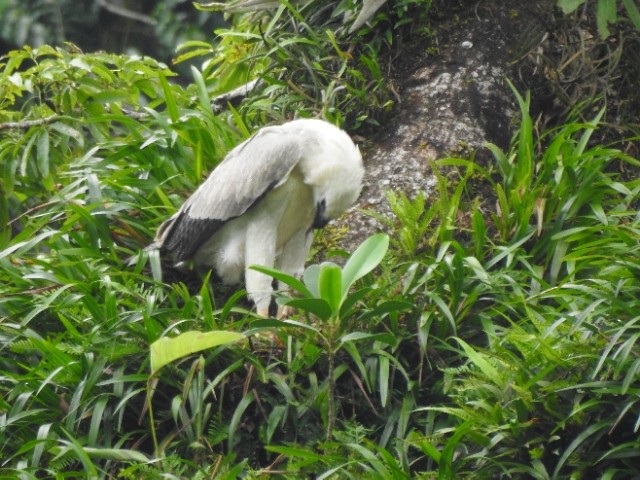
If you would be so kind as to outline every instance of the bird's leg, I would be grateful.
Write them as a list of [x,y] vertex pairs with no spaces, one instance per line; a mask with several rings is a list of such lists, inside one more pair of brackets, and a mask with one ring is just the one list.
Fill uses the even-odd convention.
[[[300,230],[282,247],[282,251],[276,262],[276,267],[281,271],[297,278],[301,278],[303,274],[305,262],[309,252],[313,238],[313,231]],[[278,306],[277,319],[287,318],[295,313],[295,308],[285,305],[283,306]],[[282,282],[278,282],[278,286],[281,291],[290,291],[289,286]]]
[[264,274],[248,268],[253,265],[258,265],[268,267],[273,267],[275,260],[275,236],[273,230],[268,228],[262,228],[261,222],[255,222],[247,228],[247,234],[245,256],[245,279],[247,292],[256,306],[258,315],[265,317],[269,317],[269,308],[273,292],[271,277]]

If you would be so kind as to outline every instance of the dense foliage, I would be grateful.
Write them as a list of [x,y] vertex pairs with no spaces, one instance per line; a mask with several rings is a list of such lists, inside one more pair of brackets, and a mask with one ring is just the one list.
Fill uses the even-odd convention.
[[[0,54],[27,44],[35,47],[48,44],[59,45],[68,42],[79,45],[87,52],[102,51],[146,55],[168,63],[174,55],[176,45],[186,40],[205,40],[210,38],[212,29],[225,25],[222,17],[204,13],[193,8],[191,2],[180,0],[139,0],[135,2],[120,2],[109,0],[85,0],[80,2],[72,0],[2,0],[0,4]],[[188,73],[188,69],[180,68],[181,73]]]
[[[257,319],[245,307],[243,292],[222,292],[208,278],[168,283],[156,253],[144,251],[158,226],[229,149],[264,121],[290,117],[292,111],[356,123],[376,119],[376,56],[361,45],[347,55],[347,45],[321,22],[313,37],[295,37],[304,16],[288,4],[279,9],[263,31],[224,32],[220,47],[187,45],[183,51],[212,58],[186,88],[171,83],[172,71],[152,59],[45,47],[19,49],[2,58],[0,77],[0,436],[0,476],[8,478],[252,478],[280,472],[290,478],[486,478],[631,478],[639,473],[640,265],[638,201],[640,182],[631,174],[640,163],[619,150],[590,142],[603,112],[588,122],[573,121],[538,136],[529,114],[529,99],[514,92],[520,106],[519,131],[507,152],[490,145],[493,161],[478,166],[472,159],[442,158],[436,164],[438,197],[408,199],[399,191],[388,196],[397,218],[388,221],[388,235],[373,235],[340,267],[330,263],[310,266],[301,282],[272,271],[296,289],[298,314],[287,321]],[[249,66],[268,86],[238,106],[214,115],[210,98],[230,87],[240,70]],[[412,2],[399,2],[399,11],[379,13],[383,25],[398,25]],[[216,53],[245,47],[251,52],[249,63]],[[342,94],[328,95],[332,80]]]

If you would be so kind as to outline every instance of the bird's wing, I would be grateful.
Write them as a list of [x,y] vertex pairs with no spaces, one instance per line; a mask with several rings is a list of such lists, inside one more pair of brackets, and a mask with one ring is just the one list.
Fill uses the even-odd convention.
[[177,214],[165,222],[159,229],[156,241],[164,251],[171,252],[175,261],[179,262],[191,258],[198,248],[228,221],[242,215],[255,205],[270,191],[284,182],[301,157],[301,146],[298,137],[279,127],[268,127],[261,130],[255,135],[232,150],[222,162],[218,165],[207,179],[185,203]]

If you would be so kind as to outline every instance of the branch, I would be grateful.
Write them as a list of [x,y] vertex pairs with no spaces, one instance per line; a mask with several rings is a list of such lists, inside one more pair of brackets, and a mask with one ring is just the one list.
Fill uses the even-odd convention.
[[[127,116],[136,120],[141,120],[149,117],[149,114],[144,112],[139,112],[129,109],[125,107],[120,107],[121,111]],[[107,107],[107,110],[110,111],[110,107]]]
[[58,114],[52,114],[52,115],[38,119],[21,121],[22,122],[10,122],[0,123],[0,130],[9,129],[27,129],[36,126],[45,125],[59,118]]
[[249,95],[253,91],[262,87],[264,80],[257,78],[228,92],[216,96],[211,102],[212,109],[215,113],[219,113],[227,103],[233,103],[238,102]]
[[155,19],[147,15],[142,14],[129,9],[114,5],[109,3],[105,0],[97,0],[97,4],[106,10],[116,15],[137,21],[143,23],[154,26],[158,23]]
[[[52,114],[52,115],[38,119],[15,122],[10,122],[0,123],[0,130],[15,129],[27,129],[36,126],[40,126],[48,124],[60,118],[61,116],[57,114]],[[144,112],[138,112],[122,107],[121,110],[125,115],[136,120],[141,120],[146,118],[150,115]],[[110,111],[110,110],[107,105],[107,110]]]

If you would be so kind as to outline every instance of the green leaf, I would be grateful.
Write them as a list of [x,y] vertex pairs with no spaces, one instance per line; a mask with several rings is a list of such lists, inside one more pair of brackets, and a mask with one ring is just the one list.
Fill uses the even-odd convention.
[[293,276],[282,272],[276,269],[262,266],[258,265],[252,265],[248,268],[266,274],[287,285],[301,294],[306,297],[313,297],[309,290],[300,280]]
[[346,334],[340,338],[340,343],[343,344],[350,342],[367,339],[373,341],[378,341],[386,344],[390,346],[394,346],[397,344],[397,340],[391,334],[387,333],[378,333],[356,332],[353,332]]
[[382,407],[386,407],[389,395],[389,389],[390,365],[389,358],[382,355],[378,357],[378,365],[379,387],[378,385],[380,399],[380,403]]
[[160,83],[162,88],[167,109],[170,118],[173,123],[177,122],[179,118],[179,113],[175,97],[170,85],[165,76],[166,75],[160,75]]
[[254,334],[265,329],[271,328],[275,328],[296,327],[306,329],[318,333],[318,329],[312,325],[288,319],[287,320],[267,319],[260,319],[250,323],[250,330],[245,331],[245,335],[249,336]]
[[193,66],[191,66],[191,70],[197,87],[199,102],[201,107],[205,112],[209,112],[211,108],[211,102],[207,88],[205,84],[204,79],[200,71]]
[[455,478],[453,469],[454,453],[458,450],[459,444],[462,439],[475,425],[470,421],[465,421],[465,422],[455,427],[453,435],[449,438],[444,446],[440,455],[438,474],[438,478],[449,479]]
[[128,449],[104,448],[83,447],[84,450],[90,457],[95,458],[108,460],[128,462],[139,462],[144,463],[149,462],[149,458],[139,451]]
[[475,350],[468,344],[460,338],[456,338],[456,340],[462,347],[466,355],[473,364],[490,380],[499,385],[502,383],[501,378],[502,378],[497,368],[495,367],[487,360],[486,355],[480,353]]
[[596,15],[596,21],[599,34],[603,40],[610,36],[610,32],[608,27],[609,23],[614,24],[617,19],[617,11],[616,0],[598,0]]
[[340,316],[343,317],[350,315],[351,311],[359,301],[361,301],[368,293],[372,291],[372,287],[365,287],[352,293],[345,298],[341,305]]
[[563,450],[562,454],[557,462],[556,467],[551,478],[558,478],[558,474],[573,452],[583,444],[588,438],[597,434],[601,430],[607,430],[612,427],[608,420],[602,420],[587,427],[587,428],[575,436],[572,442]]
[[278,425],[286,418],[287,406],[285,405],[276,405],[273,409],[269,415],[266,428],[266,443],[270,443]]
[[225,331],[211,331],[207,332],[189,331],[172,338],[164,337],[152,343],[150,349],[150,356],[151,370],[152,374],[156,372],[162,367],[175,360],[194,353],[217,346],[238,341],[245,337],[241,333]]
[[[411,310],[415,305],[410,302],[399,300],[387,300],[389,301],[384,301],[377,305],[371,310],[365,313],[362,318],[365,319],[373,318],[378,319],[383,317],[391,313],[396,313]],[[353,294],[348,296],[345,304],[350,300],[353,295],[359,294],[359,291]]]
[[333,315],[337,314],[339,311],[342,299],[342,271],[339,266],[330,262],[326,262],[321,265],[318,280],[318,288],[320,296],[323,300],[325,300],[331,309]]
[[255,401],[255,397],[254,390],[250,390],[247,394],[242,397],[238,404],[228,425],[228,451],[234,451],[234,446],[241,440],[236,435],[237,430],[242,416],[251,403]]
[[268,451],[278,453],[285,455],[289,458],[299,458],[311,460],[317,462],[321,462],[326,458],[322,455],[307,449],[294,447],[275,445],[269,445],[264,448]]
[[327,320],[333,315],[333,311],[330,305],[323,299],[310,297],[311,298],[304,298],[292,299],[285,302],[286,305],[312,314],[323,320]]
[[63,135],[72,138],[77,142],[80,147],[84,147],[84,137],[82,133],[78,129],[74,128],[67,124],[60,122],[55,122],[50,124],[50,128],[57,131]]
[[386,253],[389,245],[389,236],[383,233],[379,233],[368,238],[361,244],[351,256],[343,268],[342,279],[342,297],[346,296],[347,292],[354,282],[370,272],[379,265]]
[[563,10],[564,14],[569,14],[576,10],[578,7],[586,2],[586,0],[558,0],[558,6]]
[[206,3],[192,2],[192,4],[197,10],[204,11],[212,12],[223,11],[225,10],[226,6],[223,2],[214,2]]
[[211,53],[212,45],[208,42],[197,40],[189,40],[191,41],[186,41],[180,44],[176,49],[177,53],[183,51],[187,49],[196,48],[200,48],[207,49]]
[[627,15],[634,25],[636,29],[640,29],[640,11],[638,7],[635,2],[637,0],[622,0],[622,2],[625,7],[627,11]]
[[303,273],[303,277],[304,285],[307,287],[310,294],[309,296],[320,297],[319,284],[319,279],[321,267],[317,264],[314,264],[307,267]]
[[38,135],[36,153],[37,151],[37,164],[38,170],[42,177],[46,178],[49,174],[49,135],[47,129],[43,128]]

